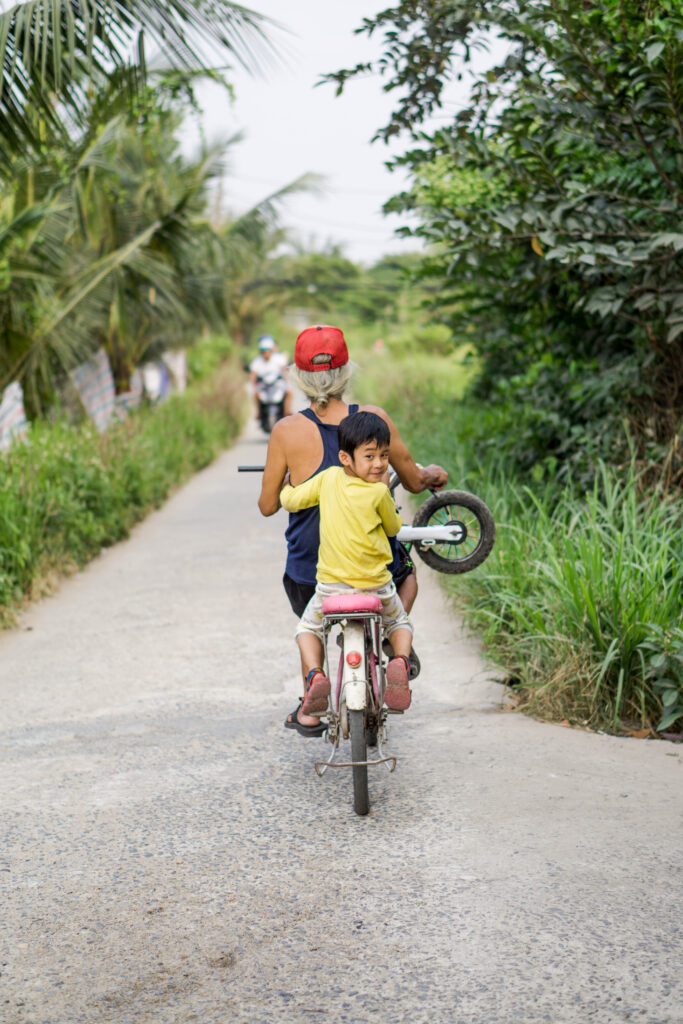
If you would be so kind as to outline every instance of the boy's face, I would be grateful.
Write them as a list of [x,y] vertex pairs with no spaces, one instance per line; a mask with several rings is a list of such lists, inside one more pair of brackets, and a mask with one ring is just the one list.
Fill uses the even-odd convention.
[[383,479],[388,470],[389,462],[389,446],[379,446],[375,440],[361,445],[355,449],[353,456],[343,451],[339,451],[339,458],[347,474],[358,477],[368,482],[377,482]]

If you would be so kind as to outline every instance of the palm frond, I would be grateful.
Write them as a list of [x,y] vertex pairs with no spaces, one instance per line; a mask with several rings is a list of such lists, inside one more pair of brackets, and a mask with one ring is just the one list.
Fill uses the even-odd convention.
[[271,61],[276,54],[264,31],[267,19],[250,9],[226,0],[83,0],[32,0],[14,5],[0,15],[0,138],[3,156],[39,147],[47,131],[65,137],[65,114],[80,110],[87,101],[88,82],[103,81],[117,69],[130,69],[138,86],[146,80],[146,46],[157,47],[170,68],[194,71],[213,69],[217,59],[224,64],[226,55],[254,73],[268,57]]
[[306,173],[265,197],[252,207],[224,226],[223,234],[226,239],[243,238],[253,242],[278,228],[280,208],[291,196],[301,193],[318,193],[324,190],[324,176],[311,173]]

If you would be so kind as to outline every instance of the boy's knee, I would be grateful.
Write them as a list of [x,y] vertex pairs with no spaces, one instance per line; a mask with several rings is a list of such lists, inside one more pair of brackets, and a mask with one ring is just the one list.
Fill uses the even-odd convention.
[[308,636],[315,636],[322,644],[323,638],[322,628],[319,629],[309,625],[300,623],[295,632],[295,638],[298,643],[300,638]]

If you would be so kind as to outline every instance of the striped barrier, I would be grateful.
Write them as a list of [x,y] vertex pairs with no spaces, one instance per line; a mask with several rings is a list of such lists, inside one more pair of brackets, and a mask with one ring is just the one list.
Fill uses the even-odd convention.
[[82,403],[88,415],[100,433],[106,428],[115,412],[115,389],[112,371],[105,349],[100,349],[93,358],[82,364],[69,374],[79,394]]
[[16,439],[25,439],[28,433],[28,427],[23,402],[23,391],[21,385],[17,382],[13,382],[6,387],[2,393],[0,401],[0,450],[7,450]]

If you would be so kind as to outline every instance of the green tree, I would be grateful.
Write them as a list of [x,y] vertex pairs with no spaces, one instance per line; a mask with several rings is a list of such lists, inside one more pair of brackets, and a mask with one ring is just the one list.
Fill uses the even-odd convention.
[[[478,393],[490,400],[503,396],[520,414],[517,454],[523,465],[544,456],[580,465],[586,476],[599,453],[617,459],[622,417],[628,415],[642,455],[659,464],[669,480],[682,479],[677,452],[683,386],[683,12],[676,0],[607,0],[601,4],[577,0],[438,0],[427,4],[408,0],[365,21],[360,31],[384,33],[384,54],[375,68],[399,98],[390,122],[377,133],[384,140],[406,132],[415,143],[400,160],[413,171],[415,187],[392,201],[389,208],[417,212],[422,224],[416,231],[433,245],[428,270],[443,283],[436,306],[444,320],[470,337],[484,360]],[[445,125],[427,132],[426,121],[443,103],[448,82],[469,65],[474,84],[467,104]],[[472,58],[494,33],[508,44],[505,60],[483,72],[472,71]],[[333,74],[340,89],[363,66]]]

